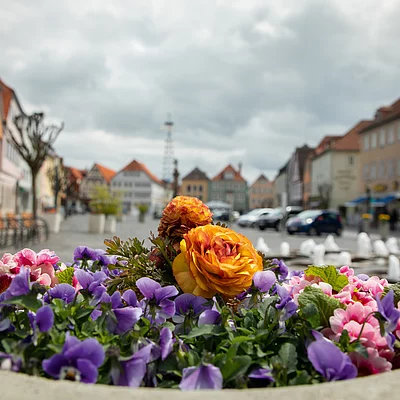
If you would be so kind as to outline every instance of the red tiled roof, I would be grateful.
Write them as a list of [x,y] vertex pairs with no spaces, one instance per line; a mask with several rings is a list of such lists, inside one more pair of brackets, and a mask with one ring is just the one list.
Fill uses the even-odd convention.
[[69,170],[71,174],[74,178],[76,180],[82,180],[82,179],[84,176],[84,171],[82,171],[73,167],[67,167]]
[[329,148],[334,147],[334,144],[337,139],[341,137],[340,135],[327,135],[329,136],[325,136],[318,145],[315,150],[315,154],[320,154]]
[[153,174],[150,171],[144,164],[137,161],[138,160],[133,160],[131,163],[124,167],[121,171],[141,171],[145,173],[152,181],[160,185],[163,185],[163,182]]
[[352,151],[350,150],[356,151],[360,149],[360,145],[359,132],[364,129],[368,127],[374,121],[363,120],[359,122],[337,141],[334,147],[335,150],[341,150]]
[[98,167],[97,168],[107,183],[110,183],[111,179],[116,175],[116,172],[115,171],[101,165],[96,163],[94,166],[94,167]]
[[375,118],[369,125],[364,128],[360,130],[360,133],[370,130],[389,122],[400,118],[400,98],[393,103],[389,106],[380,107],[375,114]]
[[234,169],[231,165],[229,165],[224,169],[216,176],[211,180],[214,181],[218,181],[225,180],[224,177],[225,172],[232,172],[234,177],[233,180],[235,181],[242,182],[246,182],[244,178],[241,176],[239,172]]
[[5,120],[6,119],[8,115],[10,104],[12,99],[15,94],[13,89],[9,87],[0,79],[0,90],[2,94],[2,103],[3,105],[2,116]]

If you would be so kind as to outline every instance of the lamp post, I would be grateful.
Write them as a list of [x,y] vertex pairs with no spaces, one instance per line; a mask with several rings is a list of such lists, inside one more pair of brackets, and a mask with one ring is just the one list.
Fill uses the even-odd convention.
[[[367,184],[365,189],[366,193],[366,198],[367,202],[366,207],[366,214],[371,215],[370,211],[371,199],[371,190],[369,186]],[[365,233],[369,233],[370,224],[370,220],[369,216],[366,220],[365,218],[365,223],[364,230],[367,232]]]

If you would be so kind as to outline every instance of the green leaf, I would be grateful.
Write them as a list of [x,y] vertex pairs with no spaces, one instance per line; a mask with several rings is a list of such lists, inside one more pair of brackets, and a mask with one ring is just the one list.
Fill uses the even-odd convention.
[[202,326],[194,328],[188,335],[181,337],[185,337],[189,339],[191,338],[195,338],[199,336],[207,335],[218,336],[225,332],[225,330],[223,327],[214,325],[202,325]]
[[325,327],[329,327],[329,318],[334,314],[334,310],[340,308],[346,308],[338,300],[323,293],[321,289],[311,286],[307,286],[301,294],[299,295],[298,300],[301,316],[309,322],[313,328],[316,328],[317,319],[316,315],[319,314],[319,326]]
[[73,278],[74,274],[74,268],[72,267],[67,267],[66,269],[58,273],[57,276],[59,283],[64,283],[72,285]]
[[290,385],[299,385],[310,384],[311,382],[311,378],[307,371],[303,370],[304,371],[297,371],[297,376],[289,381]]
[[391,290],[393,290],[394,294],[394,305],[397,305],[400,300],[400,282],[394,284],[390,284],[384,288],[384,295],[385,295]]
[[344,275],[340,274],[337,270],[335,266],[309,266],[305,271],[305,276],[313,276],[321,278],[323,282],[330,284],[332,286],[333,290],[338,292],[344,288],[348,283],[348,278]]
[[287,373],[290,373],[296,371],[297,361],[297,354],[296,349],[294,345],[290,343],[285,343],[281,348],[278,353],[280,358],[282,362],[283,367],[287,368]]
[[251,357],[244,355],[246,356],[236,356],[232,358],[226,358],[225,364],[222,367],[221,372],[226,383],[233,380],[237,377],[245,374],[252,362]]
[[27,294],[29,295],[17,296],[12,298],[4,301],[1,303],[5,304],[9,304],[18,305],[26,308],[32,311],[37,311],[42,305],[42,303],[37,299],[37,295],[31,294]]

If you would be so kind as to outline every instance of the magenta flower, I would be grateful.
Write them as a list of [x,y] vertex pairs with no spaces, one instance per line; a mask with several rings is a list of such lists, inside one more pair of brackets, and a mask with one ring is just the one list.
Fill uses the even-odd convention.
[[317,333],[317,340],[310,344],[307,349],[307,355],[314,368],[325,378],[329,381],[351,379],[357,377],[358,372],[356,367],[352,363],[350,357],[344,353],[332,342],[324,338],[321,334]]
[[223,378],[220,369],[211,364],[206,365],[202,365],[198,367],[191,367],[183,369],[182,379],[179,385],[179,388],[184,391],[204,389],[211,389],[218,390],[222,389],[223,382]]
[[42,361],[43,370],[49,375],[57,379],[64,379],[77,381],[81,381],[85,383],[94,383],[97,381],[98,369],[103,363],[105,358],[105,353],[103,348],[96,339],[91,338],[81,341],[77,338],[67,333],[65,342],[62,353],[54,355],[49,359]]

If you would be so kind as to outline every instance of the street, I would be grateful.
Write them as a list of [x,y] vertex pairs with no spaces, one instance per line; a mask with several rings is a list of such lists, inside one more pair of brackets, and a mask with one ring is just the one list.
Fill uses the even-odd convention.
[[[103,234],[99,235],[88,233],[88,214],[86,215],[78,215],[70,217],[62,222],[61,231],[56,234],[52,233],[47,242],[32,246],[33,251],[38,251],[44,248],[48,248],[56,252],[63,262],[71,262],[74,249],[80,245],[84,245],[94,248],[105,248],[104,243],[104,239],[112,237],[112,235]],[[272,230],[261,231],[253,228],[241,228],[233,222],[229,227],[247,236],[255,246],[258,240],[261,236],[269,247],[271,256],[278,256],[280,253],[280,245],[282,241],[288,242],[291,249],[298,249],[302,241],[311,238],[304,235],[292,236],[285,233]],[[130,216],[125,218],[124,222],[118,223],[116,235],[123,240],[128,238],[137,236],[140,240],[145,240],[149,237],[150,231],[156,234],[159,221],[149,217],[142,223],[138,222],[137,217]],[[342,237],[335,237],[335,240],[339,247],[354,253],[356,249],[356,241],[357,233],[354,231],[348,231],[344,230]],[[326,234],[319,237],[313,237],[314,241],[318,244],[325,242]],[[2,250],[2,253],[7,252],[15,252],[20,249],[7,248]],[[371,235],[373,240],[379,239],[378,235]]]

